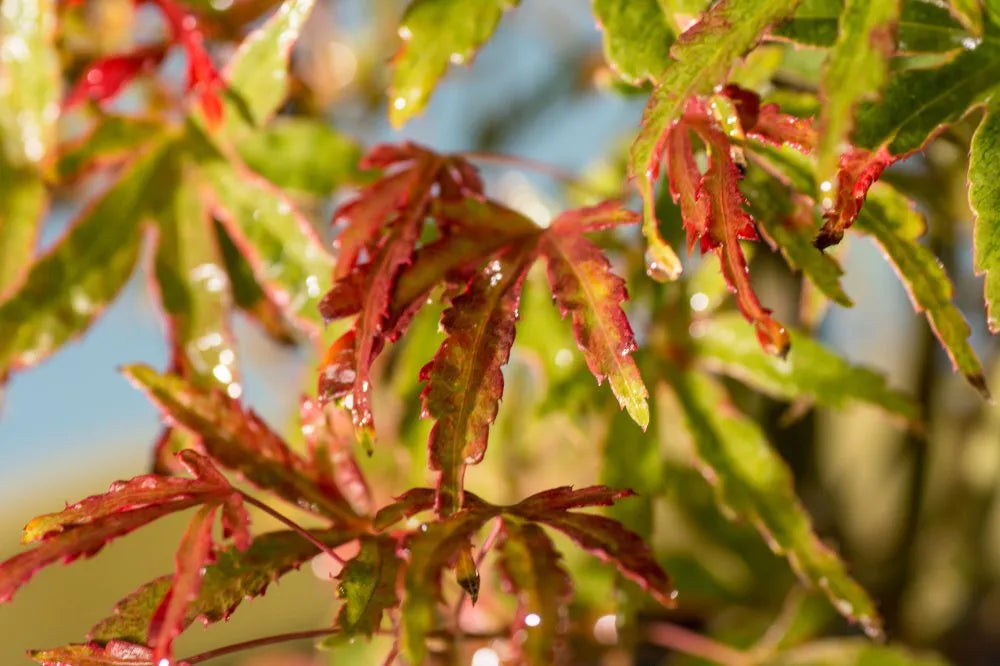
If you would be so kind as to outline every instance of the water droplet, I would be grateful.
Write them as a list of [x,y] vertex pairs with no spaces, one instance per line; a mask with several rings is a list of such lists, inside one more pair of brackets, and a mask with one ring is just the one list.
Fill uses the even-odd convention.
[[227,348],[220,351],[219,356],[219,362],[225,365],[232,365],[235,359],[235,352],[231,349]]
[[188,14],[182,19],[182,23],[181,25],[183,29],[189,31],[194,30],[197,26],[197,22],[196,18],[192,15]]
[[675,280],[679,274],[679,270],[675,267],[669,265],[664,262],[662,258],[658,259],[651,249],[647,249],[645,256],[647,275],[655,281],[663,283]]
[[541,623],[541,619],[539,615],[535,613],[530,613],[525,616],[524,622],[526,626],[531,627],[538,627]]
[[393,107],[397,110],[403,110],[407,105],[406,100],[402,97],[396,97],[393,102]]
[[567,367],[573,362],[573,356],[572,351],[566,348],[561,348],[555,355],[554,362],[559,367]]
[[616,616],[612,614],[607,614],[598,618],[595,623],[593,629],[593,634],[597,642],[606,645],[615,645],[618,641],[618,634]]
[[460,65],[465,63],[466,58],[462,53],[456,52],[451,54],[449,58],[450,62],[456,65]]
[[832,182],[825,180],[820,184],[819,188],[821,192],[829,192],[832,190],[833,186]]
[[697,292],[690,297],[690,305],[691,309],[697,312],[702,312],[707,309],[710,303],[709,297],[705,294],[701,292]]
[[973,37],[969,36],[962,39],[962,46],[967,49],[974,49],[979,46],[981,42],[980,38]]
[[476,650],[471,659],[471,666],[498,666],[501,664],[499,655],[495,650],[489,647],[484,647]]
[[218,364],[213,368],[212,373],[213,375],[220,383],[228,385],[233,381],[233,376],[231,370],[226,365]]
[[86,77],[86,81],[91,84],[95,85],[99,83],[103,80],[104,76],[103,72],[101,70],[93,69],[87,73]]
[[231,382],[227,387],[226,391],[228,396],[234,400],[239,398],[242,394],[243,390],[241,385],[236,382]]
[[212,263],[204,263],[192,268],[189,275],[191,282],[198,284],[203,284],[205,290],[211,293],[218,293],[224,290],[228,284],[228,277],[223,268],[216,264]]
[[318,278],[313,275],[309,275],[306,280],[306,287],[309,297],[314,298],[319,296],[321,290],[319,285]]
[[400,26],[398,30],[398,36],[404,40],[408,40],[412,37],[412,33],[407,26]]

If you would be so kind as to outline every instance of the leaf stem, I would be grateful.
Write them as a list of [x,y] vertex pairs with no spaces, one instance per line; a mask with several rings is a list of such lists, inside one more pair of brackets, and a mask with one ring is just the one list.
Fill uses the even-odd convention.
[[239,491],[245,501],[278,520],[299,534],[326,554],[342,566],[346,566],[346,561],[338,555],[328,546],[311,534],[308,530],[268,505],[242,491]]
[[666,622],[659,622],[648,625],[645,632],[646,638],[652,643],[672,650],[727,666],[747,666],[753,662],[749,656],[740,651],[677,625]]
[[273,644],[298,640],[321,637],[338,633],[339,629],[332,627],[327,628],[301,631],[263,637],[216,648],[178,661],[181,664],[192,665],[232,653]]

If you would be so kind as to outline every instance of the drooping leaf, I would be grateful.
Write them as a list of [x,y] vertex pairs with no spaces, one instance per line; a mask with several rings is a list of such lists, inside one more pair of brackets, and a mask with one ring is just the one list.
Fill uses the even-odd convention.
[[155,119],[120,115],[101,115],[91,131],[78,139],[59,147],[59,152],[57,169],[61,180],[71,180],[82,175],[89,170],[112,165],[131,157],[148,143],[162,134],[165,129],[162,123]]
[[664,9],[657,0],[596,0],[593,4],[593,12],[602,30],[605,58],[616,72],[631,85],[639,85],[647,81],[654,81],[670,64],[670,49],[674,36]]
[[884,376],[867,368],[853,365],[808,336],[791,330],[792,350],[786,359],[780,359],[764,353],[736,316],[718,315],[697,324],[694,340],[698,356],[708,368],[733,376],[761,391],[785,400],[808,399],[826,407],[841,408],[855,401],[862,401],[878,406],[910,423],[918,419],[918,407],[910,396],[888,387]]
[[165,160],[158,176],[160,185],[170,193],[154,213],[160,223],[154,265],[158,294],[169,323],[172,369],[199,387],[220,387],[232,397],[239,397],[242,391],[235,361],[235,343],[229,326],[228,315],[230,307],[229,282],[216,241],[214,224],[205,205],[197,170],[181,153],[173,153]]
[[390,120],[397,128],[422,110],[438,80],[443,76],[449,63],[467,64],[493,33],[504,11],[516,5],[519,0],[482,0],[470,3],[463,0],[412,0],[400,22],[399,34],[403,42],[395,58],[390,93]]
[[995,333],[1000,331],[1000,183],[995,176],[1000,170],[1000,104],[992,100],[985,116],[972,139],[968,172],[970,205],[976,216],[974,235],[975,246],[974,255],[975,269],[978,274],[985,274],[984,296],[987,310],[987,321],[991,331]]
[[824,100],[818,122],[819,138],[817,149],[817,176],[820,182],[834,182],[841,145],[847,141],[852,126],[855,108],[860,101],[876,95],[886,82],[889,58],[894,51],[896,24],[900,10],[900,0],[887,0],[876,2],[864,0],[847,0],[840,21],[837,40],[830,54],[822,75],[821,94]]
[[169,420],[198,435],[205,450],[221,465],[237,471],[256,486],[271,491],[301,508],[329,517],[342,526],[357,526],[362,522],[334,485],[323,483],[306,460],[291,450],[281,437],[252,411],[244,411],[237,401],[217,391],[199,389],[175,375],[161,375],[147,366],[134,365],[124,368],[125,375],[154,401]]
[[413,664],[422,663],[427,653],[426,638],[434,628],[438,601],[441,590],[441,573],[460,548],[466,547],[471,537],[489,520],[497,515],[501,509],[495,507],[478,507],[464,509],[428,526],[426,530],[415,533],[409,539],[406,546],[409,551],[409,560],[405,570],[402,590],[401,617],[399,640],[403,655]]
[[168,664],[173,656],[173,640],[183,631],[186,613],[192,601],[197,598],[205,571],[205,566],[212,555],[212,527],[217,506],[207,505],[200,508],[191,521],[179,544],[175,557],[175,571],[167,593],[153,614],[149,627],[149,643],[153,648],[154,663],[161,664],[165,659]]
[[10,369],[33,365],[52,353],[71,338],[82,333],[125,284],[137,262],[141,241],[142,219],[146,214],[144,198],[158,166],[162,146],[157,145],[133,162],[125,173],[76,220],[60,241],[34,263],[19,289],[0,305],[0,376]]
[[953,285],[937,257],[917,241],[925,232],[925,220],[912,206],[905,196],[883,184],[877,184],[870,192],[868,200],[858,219],[858,229],[873,237],[880,245],[905,286],[916,311],[923,312],[956,369],[983,395],[989,395],[980,360],[968,340],[971,330],[960,310],[953,302]]
[[115,100],[119,94],[130,82],[143,73],[149,72],[158,67],[167,53],[164,45],[149,46],[130,53],[111,55],[91,63],[82,73],[64,102],[64,109],[70,109],[91,100],[101,103],[109,103]]
[[59,57],[55,47],[57,18],[56,11],[57,0],[4,0],[0,14],[0,143],[5,159],[0,160],[16,167],[34,169],[40,167],[52,148],[56,138],[56,124],[59,114],[59,100],[61,79]]
[[397,579],[402,563],[396,553],[396,542],[390,537],[370,537],[362,539],[360,552],[345,565],[339,576],[338,594],[344,601],[336,620],[337,626],[347,634],[358,633],[370,636],[379,628],[384,612],[394,607],[399,603],[396,592]]
[[336,486],[358,515],[371,515],[374,505],[370,489],[353,453],[353,448],[356,438],[350,414],[332,404],[323,404],[316,400],[304,397],[300,403],[301,430],[309,451],[310,460],[319,477]]
[[321,323],[317,305],[332,269],[333,261],[312,225],[282,192],[246,168],[227,161],[218,154],[210,154],[199,160],[199,170],[205,175],[210,186],[214,212],[223,223],[227,232],[251,266],[260,285],[286,312],[308,330],[314,330]]
[[[642,128],[631,149],[629,169],[637,184],[643,200],[644,232],[652,249],[662,253],[662,239],[658,240],[657,224],[654,212],[654,184],[658,176],[660,156],[666,135],[676,121],[680,119],[691,95],[705,94],[721,83],[736,60],[755,44],[767,28],[792,13],[798,4],[798,0],[725,0],[714,5],[701,16],[700,20],[682,33],[670,50],[672,62],[657,79],[658,83],[644,112]],[[675,256],[673,264],[664,267],[679,272]],[[667,261],[668,257],[653,257],[658,261]]]
[[620,405],[644,430],[649,422],[648,392],[631,355],[636,346],[632,329],[620,305],[627,297],[627,291],[623,280],[612,272],[609,262],[598,246],[573,229],[573,212],[556,219],[541,240],[540,248],[546,259],[548,277],[554,298],[563,316],[570,315],[576,340],[592,373],[600,384],[606,377]]
[[775,551],[783,554],[804,582],[822,589],[839,612],[850,620],[857,622],[872,636],[881,635],[881,621],[872,601],[864,590],[848,575],[844,564],[834,552],[827,548],[813,531],[810,519],[795,496],[791,473],[755,423],[730,406],[722,388],[704,374],[668,368],[670,386],[683,409],[686,425],[692,440],[697,466],[705,478],[716,487],[718,500],[727,511],[754,524]]
[[29,650],[28,657],[44,666],[154,666],[152,650],[144,645],[130,643],[123,641],[113,641],[104,647],[93,644],[81,645],[70,645],[48,650]]
[[316,0],[285,0],[271,17],[245,39],[228,63],[223,73],[223,77],[231,94],[237,98],[238,103],[230,105],[226,116],[224,129],[231,134],[237,126],[238,119],[245,119],[254,125],[261,126],[275,113],[287,95],[288,87],[290,53]]
[[357,167],[361,150],[355,141],[331,128],[326,122],[299,117],[277,118],[266,127],[250,133],[235,144],[240,157],[255,171],[279,187],[323,197],[328,196],[341,184],[358,181],[360,175]]
[[[525,632],[526,638],[517,646],[527,663],[540,664],[558,663],[556,657],[562,648],[563,637],[568,628],[568,606],[573,587],[571,578],[560,562],[561,556],[550,539],[540,527],[530,523],[524,524],[508,519],[503,520],[503,539],[499,567],[509,588],[518,598],[518,608],[512,628],[513,633]],[[525,620],[532,615],[531,622]]]
[[[319,553],[319,548],[294,531],[277,531],[256,536],[247,551],[231,548],[219,550],[215,562],[207,566],[197,597],[189,605],[181,628],[186,627],[199,619],[209,623],[226,620],[244,600],[263,595],[270,583],[303,564]],[[170,575],[160,577],[143,585],[116,604],[114,613],[92,626],[87,639],[103,644],[118,640],[144,644],[155,609],[162,603],[173,579]],[[352,531],[335,530],[311,531],[311,534],[328,546],[335,547],[356,537]]]
[[516,247],[491,262],[472,279],[464,292],[453,300],[451,306],[442,316],[441,325],[447,336],[434,358],[420,373],[427,383],[422,394],[424,414],[435,419],[429,438],[429,462],[431,469],[439,472],[437,506],[440,515],[450,515],[462,505],[463,481],[466,466],[480,462],[485,454],[490,427],[495,419],[503,392],[502,368],[508,360],[514,339],[521,285],[535,258],[535,242]]

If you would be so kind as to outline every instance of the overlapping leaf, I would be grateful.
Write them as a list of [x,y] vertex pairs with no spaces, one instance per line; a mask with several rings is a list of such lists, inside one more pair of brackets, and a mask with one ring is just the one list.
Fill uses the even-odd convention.
[[462,64],[471,61],[479,47],[487,41],[494,31],[504,11],[516,5],[519,0],[483,0],[471,3],[464,0],[412,0],[400,22],[399,34],[403,42],[394,60],[394,69],[390,91],[390,120],[397,127],[422,110],[426,104],[436,83],[444,74],[449,63]]
[[669,369],[671,386],[683,409],[687,428],[692,438],[697,465],[705,478],[716,487],[719,502],[734,515],[752,521],[774,550],[785,555],[794,569],[805,582],[821,589],[841,614],[858,623],[872,636],[881,635],[881,621],[872,601],[864,590],[847,574],[844,564],[835,553],[825,546],[813,531],[810,519],[795,496],[791,473],[754,423],[730,406],[722,388],[703,374]]
[[962,373],[972,386],[985,395],[989,395],[981,364],[968,339],[971,330],[960,310],[953,302],[953,287],[941,264],[932,252],[918,242],[925,230],[924,220],[905,197],[888,186],[880,184],[873,188],[857,222],[860,230],[872,236],[880,245],[906,287],[914,307],[919,312],[924,312],[932,328],[957,370]]
[[174,375],[161,375],[147,366],[133,365],[124,369],[127,377],[153,400],[169,420],[197,435],[206,452],[219,464],[239,472],[250,482],[302,508],[329,517],[342,526],[358,526],[361,522],[336,486],[324,482],[308,462],[290,449],[283,439],[252,411],[244,411],[238,402],[218,391],[200,389]]
[[378,630],[384,612],[395,607],[399,603],[396,590],[398,576],[402,563],[397,554],[395,540],[385,537],[362,538],[360,552],[345,565],[339,576],[338,594],[344,602],[337,616],[337,626],[348,634],[358,633],[370,636]]

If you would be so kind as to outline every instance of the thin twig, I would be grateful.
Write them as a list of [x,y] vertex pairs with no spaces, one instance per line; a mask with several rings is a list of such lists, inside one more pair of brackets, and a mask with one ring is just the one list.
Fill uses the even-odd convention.
[[268,636],[220,647],[180,660],[178,663],[192,665],[204,662],[215,658],[236,652],[278,643],[321,637],[338,633],[339,629],[332,627],[310,630]]
[[281,522],[299,534],[332,558],[342,566],[346,566],[346,561],[338,555],[328,546],[314,536],[306,529],[268,505],[241,491],[240,493],[246,502],[260,509]]
[[754,663],[762,661],[771,655],[779,646],[788,633],[798,614],[806,595],[803,587],[795,586],[788,593],[778,614],[764,633],[747,652]]
[[752,663],[749,657],[740,651],[677,625],[665,622],[657,622],[646,626],[645,637],[652,643],[684,654],[709,660],[725,666],[747,666]]

